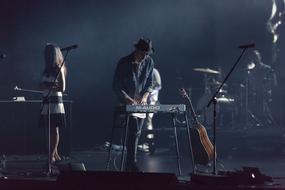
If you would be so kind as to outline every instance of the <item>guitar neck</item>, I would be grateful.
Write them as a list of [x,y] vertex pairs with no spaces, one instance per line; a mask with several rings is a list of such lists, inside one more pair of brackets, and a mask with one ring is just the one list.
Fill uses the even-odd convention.
[[191,100],[189,96],[187,95],[186,97],[189,104],[190,109],[193,117],[194,119],[194,121],[196,124],[199,123],[198,118],[193,107],[192,101]]

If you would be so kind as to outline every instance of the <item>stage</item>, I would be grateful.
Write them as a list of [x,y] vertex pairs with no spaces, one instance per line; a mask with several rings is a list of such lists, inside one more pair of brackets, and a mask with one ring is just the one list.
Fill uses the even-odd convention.
[[[65,157],[63,161],[57,163],[53,169],[53,174],[49,176],[45,176],[46,166],[46,155],[6,155],[4,164],[2,159],[2,177],[0,185],[0,189],[101,189],[182,189],[261,189],[285,189],[285,176],[284,171],[285,165],[284,152],[272,154],[264,149],[262,151],[256,148],[236,147],[229,152],[225,151],[221,152],[217,164],[217,170],[222,171],[240,171],[244,166],[258,168],[262,174],[272,177],[273,182],[267,182],[259,184],[245,182],[236,178],[234,182],[227,182],[227,179],[216,178],[200,178],[193,182],[190,176],[192,170],[191,161],[187,151],[181,153],[181,164],[182,174],[178,175],[175,152],[168,147],[158,147],[153,155],[141,150],[138,155],[138,164],[144,173],[135,173],[119,172],[120,160],[121,151],[116,150],[112,151],[112,160],[109,171],[105,170],[107,155],[107,149],[103,144],[86,149],[79,149],[72,151],[70,155]],[[200,167],[199,169],[204,171],[203,175],[211,176],[212,166],[207,167]],[[82,169],[82,162],[87,171],[77,171]]]
[[[167,189],[183,190],[212,189],[274,189],[285,189],[285,52],[285,24],[285,0],[181,0],[177,1],[169,0],[152,1],[144,0],[91,0],[87,1],[53,0],[46,1],[32,0],[2,0],[0,8],[0,87],[0,189],[35,189],[39,190],[62,189]],[[120,172],[123,136],[123,129],[140,128],[139,123],[122,117],[116,118],[120,101],[120,114],[147,113],[139,143],[138,157],[137,163],[142,172],[138,173]],[[195,154],[203,154],[205,149],[211,153],[218,153],[214,171],[213,154],[207,155],[203,158],[210,165],[197,167],[193,173],[192,157],[188,141],[194,144],[191,148]],[[187,133],[187,123],[192,130],[205,127],[207,133],[203,134],[203,139]],[[140,130],[129,130],[128,147],[130,153],[137,148],[130,147],[138,141],[129,134],[140,135]],[[52,167],[52,173],[47,173],[47,158],[58,161]],[[109,146],[112,147],[109,171],[106,169]],[[46,123],[52,130],[45,129],[39,121],[44,118],[49,118]],[[131,64],[121,70],[121,61],[126,61]],[[200,139],[208,145],[199,150]],[[111,146],[111,132],[116,126],[113,141]],[[216,104],[209,104],[210,100],[216,100]],[[149,150],[146,145],[156,145]],[[133,163],[130,170],[136,170]],[[213,149],[214,139],[217,150]],[[47,148],[51,147],[49,155]]]

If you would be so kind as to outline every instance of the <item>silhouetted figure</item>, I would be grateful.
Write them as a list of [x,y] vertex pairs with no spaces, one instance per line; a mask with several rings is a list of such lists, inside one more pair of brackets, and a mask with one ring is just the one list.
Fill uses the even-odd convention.
[[[148,40],[141,38],[135,45],[135,50],[130,54],[125,57],[121,58],[118,63],[116,68],[113,80],[113,89],[118,98],[119,102],[124,105],[129,104],[147,104],[147,100],[149,96],[153,89],[153,74],[154,63],[152,59],[149,54],[153,52],[152,44],[150,40]],[[146,114],[135,114],[130,117],[129,122],[127,149],[126,167],[126,171],[136,172],[140,171],[136,163],[136,157],[138,142],[141,132],[141,130]]]
[[[40,121],[40,125],[47,128],[49,124],[48,115],[48,109],[50,112],[50,131],[51,129],[50,138],[50,150],[51,148],[50,157],[51,163],[56,161],[60,161],[61,159],[58,152],[59,138],[59,128],[65,127],[65,112],[64,108],[62,95],[65,90],[66,82],[66,68],[64,63],[57,78],[56,77],[61,65],[63,62],[63,56],[61,51],[59,47],[53,44],[47,44],[44,51],[45,59],[45,67],[44,71],[42,75],[42,80],[40,86],[43,91],[43,103],[41,113]],[[55,85],[53,84],[56,80]]]
[[277,85],[277,80],[276,75],[274,71],[270,66],[263,63],[261,53],[257,50],[253,50],[251,56],[250,61],[247,65],[248,79],[248,108],[251,113],[255,115],[258,120],[261,124],[259,125],[267,125],[265,124],[272,125],[273,120],[270,108],[270,104],[272,101],[272,92],[273,88]]

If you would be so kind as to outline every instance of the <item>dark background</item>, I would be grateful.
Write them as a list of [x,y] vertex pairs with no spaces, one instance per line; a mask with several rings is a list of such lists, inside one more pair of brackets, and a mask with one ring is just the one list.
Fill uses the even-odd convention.
[[[178,93],[178,88],[185,86],[193,89],[193,99],[194,105],[199,98],[203,89],[203,75],[192,70],[197,67],[209,67],[213,69],[222,68],[223,73],[227,72],[241,53],[240,45],[254,42],[262,54],[266,64],[271,65],[277,72],[279,86],[274,89],[275,99],[274,114],[278,123],[282,127],[282,118],[284,102],[281,98],[284,92],[284,48],[283,25],[280,26],[281,33],[278,46],[280,50],[278,61],[273,63],[271,59],[271,36],[266,29],[266,24],[271,12],[271,0],[263,0],[151,0],[83,0],[79,1],[65,0],[2,0],[0,8],[0,52],[6,53],[8,58],[1,60],[0,81],[1,91],[0,100],[10,100],[15,96],[23,96],[31,100],[41,98],[40,94],[14,91],[15,86],[28,89],[38,89],[42,71],[44,67],[43,49],[47,42],[53,42],[62,47],[78,43],[79,48],[71,52],[67,59],[68,74],[67,79],[67,86],[68,100],[73,100],[72,109],[72,141],[73,147],[90,147],[102,144],[108,139],[112,123],[112,111],[115,101],[111,86],[114,69],[119,58],[128,54],[133,50],[133,44],[139,37],[143,36],[151,39],[155,48],[154,61],[161,74],[163,85],[159,102],[172,104],[183,102]],[[15,129],[15,134],[4,138],[15,138],[19,135],[29,135],[18,133],[17,128],[24,127],[21,120],[35,114],[38,110],[33,108],[24,111],[11,121]],[[244,81],[244,59],[227,82],[234,88]],[[0,104],[0,116],[7,112],[14,113],[13,109],[8,110]],[[234,90],[231,95],[237,96]],[[1,125],[3,131],[5,126]]]

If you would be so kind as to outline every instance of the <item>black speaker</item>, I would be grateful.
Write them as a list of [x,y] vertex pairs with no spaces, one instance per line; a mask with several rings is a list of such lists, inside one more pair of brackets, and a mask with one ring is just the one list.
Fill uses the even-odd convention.
[[61,172],[57,179],[57,184],[60,189],[78,189],[82,190],[93,189],[125,189],[123,190],[130,189],[134,190],[143,189],[172,189],[179,183],[175,175],[176,174],[168,173],[142,173],[120,172],[96,171],[71,171],[69,172]]
[[56,165],[58,169],[60,172],[75,171],[86,171],[86,169],[84,163],[64,163],[62,164],[58,164]]
[[267,182],[273,182],[273,180],[271,176],[267,176],[263,174],[261,174],[259,169],[255,167],[243,167],[242,170],[226,171],[219,171],[217,175],[207,174],[198,174],[200,173],[191,174],[191,182],[193,182],[197,184],[218,185],[247,185],[260,184],[264,184]]

